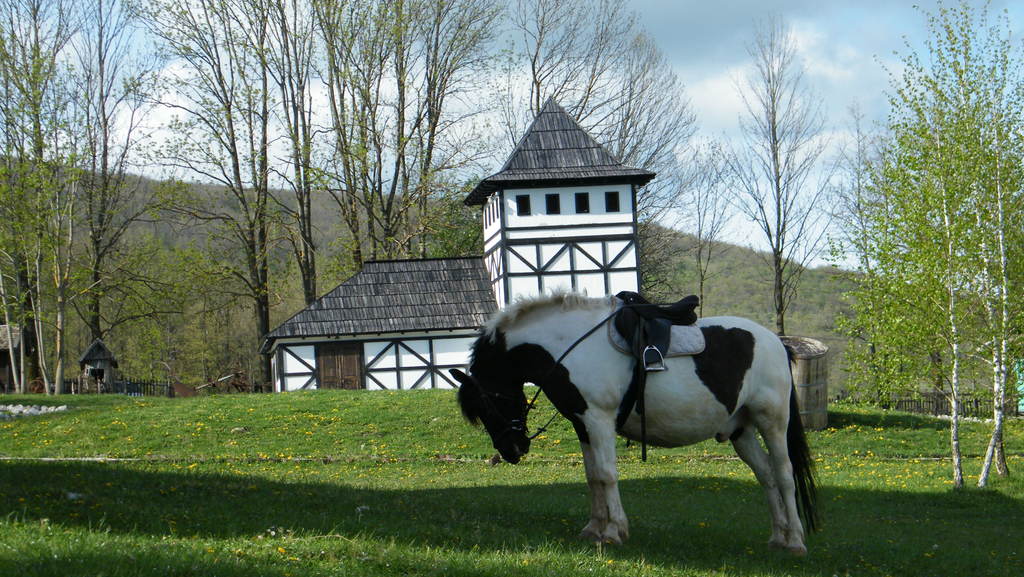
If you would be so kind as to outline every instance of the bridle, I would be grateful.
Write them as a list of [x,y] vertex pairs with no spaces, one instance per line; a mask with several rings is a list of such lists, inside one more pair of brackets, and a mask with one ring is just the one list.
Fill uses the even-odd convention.
[[[527,436],[526,419],[530,409],[530,404],[524,404],[522,409],[521,418],[506,419],[495,403],[495,399],[514,401],[516,400],[513,396],[484,389],[477,381],[477,389],[483,402],[485,410],[492,416],[492,420],[503,421],[505,426],[500,432],[492,436],[495,443],[512,433],[520,433]],[[540,432],[528,437],[532,441]]]
[[[495,442],[512,433],[522,433],[531,441],[545,432],[559,414],[557,410],[545,424],[536,430],[533,434],[529,434],[526,424],[528,415],[535,406],[542,389],[539,383],[544,381],[560,364],[567,357],[569,353],[606,323],[619,312],[620,308],[614,308],[612,312],[606,316],[569,346],[540,377],[534,379],[537,390],[531,400],[524,405],[521,419],[513,419],[506,421],[505,428],[497,435],[492,436]],[[484,389],[477,380],[477,388],[485,402],[487,410],[500,419],[505,419],[494,403],[494,399],[515,400],[512,396]]]

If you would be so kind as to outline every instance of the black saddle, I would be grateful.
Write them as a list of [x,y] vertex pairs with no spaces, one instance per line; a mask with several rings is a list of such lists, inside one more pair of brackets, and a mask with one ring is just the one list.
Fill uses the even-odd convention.
[[634,357],[643,364],[647,371],[664,370],[664,358],[669,348],[672,325],[691,325],[698,319],[694,309],[699,305],[699,298],[694,295],[687,296],[675,303],[668,305],[660,305],[652,304],[639,294],[631,291],[622,291],[615,296],[625,303],[614,318],[614,327],[629,345]]
[[646,462],[646,424],[644,400],[644,392],[647,372],[666,370],[664,358],[669,348],[672,325],[693,325],[697,319],[695,309],[699,304],[699,297],[690,295],[671,305],[657,305],[651,303],[635,292],[623,291],[615,295],[624,303],[613,319],[614,327],[627,342],[635,359],[631,382],[620,405],[616,421],[616,429],[620,431],[634,408],[641,418],[642,459]]

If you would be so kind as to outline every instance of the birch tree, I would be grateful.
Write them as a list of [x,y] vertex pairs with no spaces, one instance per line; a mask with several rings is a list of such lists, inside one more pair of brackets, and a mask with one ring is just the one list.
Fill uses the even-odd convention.
[[[11,275],[15,289],[12,294],[5,291],[3,305],[15,307],[15,318],[22,331],[22,346],[28,349],[20,364],[22,392],[32,379],[40,376],[47,393],[62,387],[63,356],[65,352],[65,318],[70,279],[70,252],[74,225],[71,219],[74,197],[68,183],[74,180],[73,153],[69,151],[67,70],[62,60],[67,45],[75,31],[75,13],[70,3],[59,0],[6,0],[0,4],[0,80],[4,94],[0,109],[3,119],[3,218],[11,243],[6,251]],[[48,364],[46,343],[50,335],[55,341],[53,365]],[[50,370],[56,369],[56,384]]]
[[[1021,170],[1019,101],[1014,93],[1020,83],[1005,21],[998,27],[989,26],[985,9],[976,15],[966,3],[953,8],[942,7],[925,17],[930,35],[925,59],[912,50],[903,56],[899,73],[893,75],[892,112],[880,162],[881,170],[873,183],[878,199],[867,205],[865,245],[870,272],[856,296],[855,308],[859,318],[881,316],[890,331],[884,335],[902,345],[902,350],[879,338],[900,363],[928,365],[938,387],[950,400],[950,445],[954,488],[963,487],[963,469],[959,437],[960,407],[965,373],[986,357],[991,371],[995,400],[993,433],[978,484],[984,485],[992,462],[998,461],[1008,353],[1014,344],[1009,320],[1019,300],[1010,267],[1012,250],[1019,250],[1019,228],[1007,225],[1019,217]],[[921,371],[905,371],[902,376],[910,386],[920,385]]]

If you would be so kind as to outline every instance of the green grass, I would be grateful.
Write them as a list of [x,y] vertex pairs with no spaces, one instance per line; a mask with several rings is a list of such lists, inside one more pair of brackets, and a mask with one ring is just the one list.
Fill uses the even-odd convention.
[[[1024,422],[1010,421],[1006,440],[1013,477],[993,478],[990,490],[950,491],[946,422],[928,418],[842,405],[830,414],[831,427],[808,438],[817,458],[824,528],[809,539],[810,556],[799,559],[767,548],[768,510],[751,473],[724,444],[706,443],[682,449],[653,449],[650,462],[640,463],[637,447],[621,448],[621,489],[633,536],[625,546],[599,549],[574,537],[587,519],[588,504],[579,449],[567,424],[559,420],[520,466],[487,466],[482,460],[493,453],[485,434],[462,423],[450,391],[401,393],[325,392],[278,395],[236,395],[190,399],[131,399],[120,397],[0,397],[0,402],[71,404],[68,413],[0,422],[0,454],[13,459],[0,461],[0,575],[304,575],[921,575],[1022,575],[1024,564]],[[985,442],[986,424],[966,423],[964,433],[967,473],[976,476]],[[71,458],[106,456],[140,460],[105,462],[40,460],[57,456]],[[534,421],[551,409],[543,405]]]

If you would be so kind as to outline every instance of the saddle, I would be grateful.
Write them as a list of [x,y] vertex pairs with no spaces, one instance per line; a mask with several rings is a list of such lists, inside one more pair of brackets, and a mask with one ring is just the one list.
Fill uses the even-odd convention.
[[698,297],[690,295],[673,304],[664,306],[652,304],[637,293],[623,290],[615,296],[624,303],[613,319],[613,327],[627,341],[634,360],[632,379],[618,410],[615,429],[620,430],[635,407],[641,418],[642,461],[646,461],[646,423],[644,397],[647,373],[667,370],[663,359],[668,355],[673,325],[693,325],[697,319],[695,309],[699,303]]
[[613,319],[613,328],[625,340],[627,350],[642,364],[646,372],[666,371],[664,360],[669,355],[673,326],[692,325],[698,320],[694,309],[699,305],[699,298],[692,294],[670,305],[654,305],[637,293],[624,290],[615,296],[624,304]]

